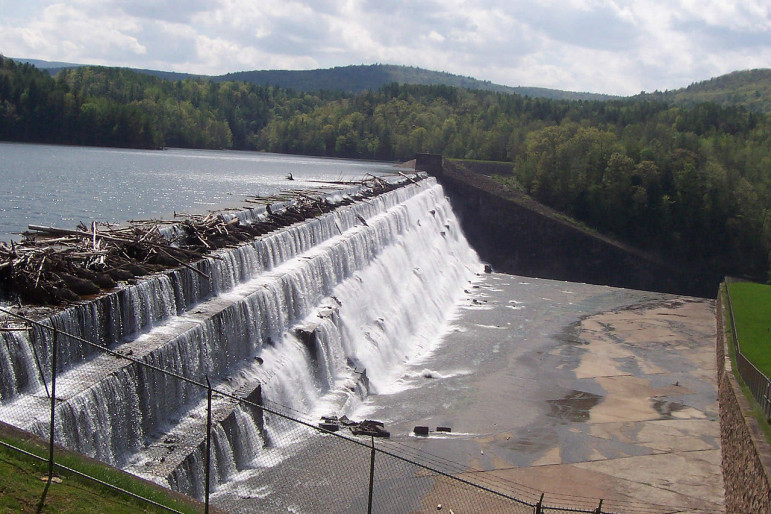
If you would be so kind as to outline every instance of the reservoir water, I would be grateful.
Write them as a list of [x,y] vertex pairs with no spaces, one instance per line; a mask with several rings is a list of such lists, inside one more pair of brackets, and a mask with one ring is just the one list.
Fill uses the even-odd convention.
[[[131,219],[170,219],[174,213],[198,213],[224,206],[240,206],[246,196],[269,196],[285,191],[322,187],[322,181],[349,181],[362,179],[369,173],[394,172],[394,165],[390,163],[357,161],[271,154],[255,152],[172,149],[161,151],[4,143],[0,142],[0,241],[17,240],[30,223],[73,229],[80,221],[87,225],[92,221],[118,223]],[[291,172],[293,180],[286,179]]]

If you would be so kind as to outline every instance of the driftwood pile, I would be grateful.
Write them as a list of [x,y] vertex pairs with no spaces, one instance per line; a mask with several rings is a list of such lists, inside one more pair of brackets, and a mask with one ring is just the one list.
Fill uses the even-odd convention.
[[171,222],[151,221],[135,221],[124,227],[94,222],[88,228],[81,223],[75,230],[31,225],[20,243],[0,243],[0,293],[30,304],[55,305],[78,301],[114,288],[122,281],[133,283],[138,277],[173,267],[184,266],[199,274],[207,276],[191,264],[214,250],[238,245],[285,226],[329,212],[339,205],[347,204],[359,199],[379,194],[395,186],[375,176],[359,184],[364,186],[354,198],[348,197],[334,206],[325,199],[294,192],[295,199],[290,205],[275,213],[267,203],[266,214],[253,223],[241,223],[238,218],[224,215],[220,212],[203,215],[184,216],[184,220],[172,222],[178,224],[177,236],[172,240],[165,238],[158,229],[162,224]]
[[318,425],[323,429],[332,432],[336,432],[343,428],[349,429],[353,435],[362,435],[372,437],[379,437],[390,438],[390,432],[385,430],[383,422],[373,420],[353,421],[344,415],[340,417],[334,416],[322,416],[321,421]]

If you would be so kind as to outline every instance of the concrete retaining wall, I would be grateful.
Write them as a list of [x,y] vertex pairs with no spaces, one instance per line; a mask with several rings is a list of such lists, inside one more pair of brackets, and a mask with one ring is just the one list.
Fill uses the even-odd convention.
[[492,264],[496,271],[520,275],[596,284],[709,298],[714,298],[722,277],[708,276],[688,268],[674,266],[657,258],[582,227],[564,216],[520,193],[502,190],[501,185],[480,173],[467,171],[453,162],[445,160],[440,170],[433,161],[422,167],[420,158],[415,167],[435,175],[444,188],[460,221],[466,237],[482,259]]

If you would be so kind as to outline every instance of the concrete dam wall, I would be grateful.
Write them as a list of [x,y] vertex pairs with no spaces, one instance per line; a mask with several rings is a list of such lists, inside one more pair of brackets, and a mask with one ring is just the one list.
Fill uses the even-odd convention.
[[[463,236],[441,187],[431,178],[403,182],[397,189],[337,207],[334,211],[277,230],[235,248],[222,249],[195,264],[196,270],[179,268],[154,275],[90,301],[79,302],[42,319],[30,331],[0,331],[0,419],[42,437],[49,437],[51,368],[56,369],[55,441],[63,446],[200,499],[205,489],[206,390],[196,384],[207,383],[231,396],[218,396],[213,402],[212,451],[215,491],[236,477],[268,466],[259,460],[295,450],[295,442],[284,448],[277,444],[292,429],[258,409],[243,409],[232,396],[304,413],[346,412],[390,380],[390,371],[407,356],[418,355],[439,329],[469,280],[482,266]],[[50,358],[55,346],[58,360]]]
[[469,242],[483,260],[489,262],[497,271],[519,275],[604,285],[709,298],[714,298],[721,279],[717,274],[712,275],[672,264],[613,240],[592,232],[545,206],[520,193],[501,192],[501,186],[486,175],[486,168],[477,173],[434,155],[419,155],[415,168],[436,176],[447,194]]

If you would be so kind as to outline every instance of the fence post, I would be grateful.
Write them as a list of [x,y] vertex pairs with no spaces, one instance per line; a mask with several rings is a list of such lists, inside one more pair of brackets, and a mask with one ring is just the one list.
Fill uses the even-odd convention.
[[35,342],[33,325],[29,325],[28,331],[28,335],[30,340],[30,345],[33,351],[33,353],[42,384],[43,384],[46,394],[50,398],[50,393],[46,379],[36,348]]
[[212,390],[208,375],[206,375],[207,389],[207,431],[206,444],[205,467],[205,513],[208,514],[209,510],[210,482],[210,465],[211,443],[211,414]]
[[55,420],[55,414],[56,398],[55,394],[56,390],[57,356],[57,347],[58,331],[54,326],[53,333],[51,370],[51,392],[50,396],[51,400],[49,438],[49,457],[48,482],[50,483],[53,477],[54,455]]
[[374,436],[372,436],[371,439],[370,470],[369,484],[368,507],[368,514],[372,514],[373,492],[374,480],[375,458],[375,453]]
[[543,501],[545,493],[542,493],[540,498],[536,506],[535,510],[535,514],[542,514],[543,505]]

